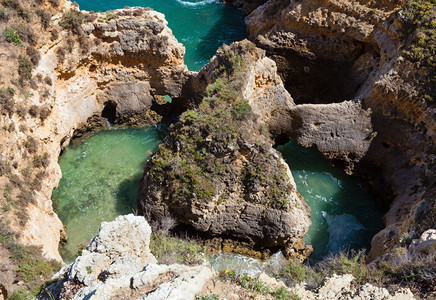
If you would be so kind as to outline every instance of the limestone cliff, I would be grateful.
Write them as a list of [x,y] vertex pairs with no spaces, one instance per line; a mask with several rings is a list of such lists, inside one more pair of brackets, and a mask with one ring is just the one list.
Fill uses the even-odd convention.
[[[22,244],[40,246],[45,257],[61,261],[58,251],[59,241],[66,237],[62,223],[53,211],[51,193],[61,179],[61,172],[57,161],[61,150],[67,146],[76,129],[86,124],[92,118],[105,118],[112,122],[140,114],[145,120],[160,121],[159,116],[147,114],[159,95],[179,96],[182,85],[189,72],[183,62],[184,48],[174,37],[163,15],[150,9],[132,8],[99,14],[80,12],[77,6],[68,1],[41,1],[45,10],[33,14],[29,8],[28,19],[33,20],[27,28],[28,34],[38,31],[39,41],[25,40],[20,35],[18,41],[1,40],[0,46],[3,50],[2,70],[0,103],[2,107],[0,118],[1,129],[0,167],[1,203],[3,208],[0,214],[11,232],[7,237],[15,235]],[[0,29],[11,27],[22,20],[15,7],[5,7],[11,15],[6,24],[2,23]],[[20,12],[36,4],[24,1],[19,3]],[[17,43],[33,43],[29,53]],[[14,81],[18,86],[10,86],[9,80],[18,74],[20,80]],[[5,285],[11,284],[14,278],[9,278]],[[37,14],[43,15],[41,23]]]
[[[307,123],[299,129],[301,137],[290,134],[304,145],[315,144],[329,159],[343,159],[349,167],[355,166],[355,173],[365,178],[389,209],[385,217],[386,229],[374,237],[371,258],[378,257],[397,244],[402,234],[418,235],[435,224],[434,206],[435,188],[435,135],[434,80],[434,4],[424,1],[416,3],[375,1],[371,3],[327,0],[305,1],[286,1],[270,0],[253,11],[246,19],[250,38],[277,63],[278,71],[296,103],[304,105],[312,115],[298,114]],[[364,128],[356,151],[347,153],[347,147],[325,139],[326,135],[317,136],[319,126],[326,128],[334,126],[334,119],[343,120],[343,117],[329,117],[329,122],[315,121],[328,115],[323,107],[312,105],[319,103],[327,104],[341,102],[345,100],[352,100],[337,111],[352,119],[354,114],[345,107],[353,103],[371,111],[356,113],[364,118],[359,122]],[[361,122],[369,117],[371,122]]]

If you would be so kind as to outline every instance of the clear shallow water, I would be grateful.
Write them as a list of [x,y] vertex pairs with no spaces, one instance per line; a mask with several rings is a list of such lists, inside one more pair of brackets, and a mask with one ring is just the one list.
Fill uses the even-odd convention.
[[62,221],[67,227],[69,242],[60,248],[61,255],[66,262],[72,261],[79,245],[87,245],[90,238],[97,234],[102,221],[111,221],[120,215],[131,213],[136,207],[136,200],[140,178],[143,173],[144,163],[157,148],[165,134],[165,129],[155,126],[145,129],[109,130],[98,132],[86,141],[75,147],[69,146],[62,155],[59,161],[63,175],[58,188],[53,191],[52,199],[59,199],[57,210]]
[[[69,147],[62,156],[59,161],[64,176],[51,198],[60,200],[58,209],[61,220],[68,227],[69,243],[61,249],[61,254],[66,262],[72,260],[79,244],[87,244],[90,238],[98,232],[101,221],[111,221],[118,215],[130,213],[136,206],[136,195],[144,163],[162,140],[163,132],[155,127],[143,130],[137,129],[102,131],[77,147]],[[371,196],[341,171],[331,167],[317,150],[300,147],[294,141],[278,148],[290,166],[299,191],[305,198],[312,210],[312,226],[304,239],[315,248],[313,258],[318,259],[330,252],[334,253],[342,249],[369,247],[371,237],[383,227],[380,210],[372,201]],[[240,12],[215,0],[97,0],[91,1],[77,0],[81,9],[87,10],[102,11],[130,6],[150,7],[165,14],[170,26],[178,40],[186,46],[185,62],[191,70],[198,71],[215,53],[216,49],[224,43],[229,43],[245,38],[245,26]],[[242,273],[264,268],[257,261],[240,256],[217,255],[211,262],[219,270],[240,268]]]
[[150,7],[164,14],[165,14],[169,26],[178,40],[186,47],[185,63],[191,71],[199,71],[209,60],[223,43],[229,44],[235,41],[241,40],[246,37],[246,30],[243,18],[239,10],[224,4],[217,0],[190,0],[188,1],[176,0],[95,0],[91,1],[85,0],[76,0],[82,10],[92,11],[103,11],[122,8],[125,6],[133,6]]
[[377,232],[383,228],[382,212],[369,193],[341,170],[331,167],[321,153],[314,148],[305,148],[298,145],[294,140],[277,148],[282,154],[285,160],[289,165],[299,192],[304,196],[305,200],[311,208],[311,215],[312,225],[304,238],[307,243],[313,245],[314,251],[312,258],[319,259],[330,253],[336,253],[342,250],[369,248],[371,239]]

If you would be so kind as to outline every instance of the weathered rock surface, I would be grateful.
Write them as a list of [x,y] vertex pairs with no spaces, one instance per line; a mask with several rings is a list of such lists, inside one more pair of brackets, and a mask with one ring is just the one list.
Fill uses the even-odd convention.
[[[267,55],[275,61],[280,75],[296,104],[337,103],[349,100],[359,103],[365,109],[371,109],[371,124],[365,123],[360,134],[362,139],[353,141],[357,147],[351,152],[342,151],[337,142],[333,142],[330,149],[326,149],[325,136],[313,131],[315,122],[309,121],[302,129],[310,139],[297,138],[301,143],[314,144],[330,158],[344,159],[349,170],[354,166],[355,172],[365,178],[389,210],[385,216],[386,228],[374,237],[369,258],[373,259],[392,249],[402,234],[417,232],[434,227],[435,221],[434,201],[436,194],[436,179],[435,155],[436,129],[435,108],[426,98],[434,94],[434,80],[429,83],[428,78],[435,75],[424,61],[412,61],[407,52],[419,36],[429,36],[428,32],[411,31],[413,25],[407,20],[403,2],[372,1],[374,2],[321,0],[309,1],[288,1],[270,0],[252,12],[246,19],[250,39],[267,51]],[[365,112],[361,110],[362,121],[367,118]],[[434,45],[434,40],[429,40],[428,46]],[[360,120],[352,126],[359,127]],[[372,141],[368,151],[363,151]],[[370,134],[366,139],[363,133]]]
[[436,255],[436,230],[434,229],[427,229],[416,242],[415,244],[411,246],[413,251],[427,255],[430,257],[435,257]]
[[117,217],[115,221],[102,223],[99,234],[94,238],[89,245],[68,269],[62,291],[59,297],[67,297],[71,299],[194,299],[215,275],[209,266],[189,266],[174,264],[169,266],[156,264],[156,260],[150,252],[149,247],[151,229],[144,217],[131,215]]
[[294,131],[289,134],[297,139],[298,143],[306,147],[316,146],[327,158],[345,161],[350,165],[346,167],[352,169],[352,163],[363,158],[367,152],[373,139],[372,135],[371,115],[370,110],[363,109],[360,102],[345,101],[340,103],[326,104],[307,104],[297,105],[292,111],[292,128]]
[[[330,159],[345,160],[347,169],[353,169],[353,162],[358,162],[367,152],[371,143],[372,126],[371,121],[371,111],[363,108],[360,101],[345,101],[340,103],[324,104],[308,104],[296,105],[277,73],[277,68],[275,62],[266,56],[264,51],[251,49],[247,47],[248,51],[252,51],[253,55],[246,55],[242,59],[246,66],[243,80],[240,87],[242,97],[247,100],[255,114],[259,116],[260,121],[266,124],[272,137],[280,142],[291,137],[296,138],[301,145],[308,147],[314,145]],[[192,90],[196,91],[197,96],[202,95],[207,85],[216,80],[216,70],[227,63],[217,55],[199,73],[190,84]]]
[[314,291],[306,288],[304,283],[290,289],[290,292],[298,296],[302,299],[312,300],[319,299],[326,299],[331,300],[344,299],[366,300],[369,299],[380,300],[384,299],[391,300],[395,300],[399,299],[404,300],[411,300],[415,298],[409,289],[401,289],[392,294],[391,295],[387,289],[374,286],[370,284],[366,284],[357,288],[352,284],[354,277],[350,274],[340,275],[342,276],[335,275],[326,279],[321,287]]
[[[274,72],[274,65],[272,61],[264,57],[264,53],[247,40],[222,48],[210,62],[191,83],[198,95],[204,94],[207,89],[208,96],[203,100],[197,99],[199,107],[184,113],[180,121],[171,128],[169,135],[156,154],[147,162],[138,197],[138,206],[141,212],[150,219],[159,220],[165,217],[174,217],[178,223],[190,225],[197,231],[204,232],[211,236],[222,236],[251,242],[257,247],[288,247],[298,242],[307,231],[310,224],[309,215],[310,209],[298,194],[289,168],[276,150],[272,148],[273,141],[269,138],[268,131],[263,128],[263,122],[277,123],[278,119],[271,118],[277,105],[292,107],[292,98],[286,93],[280,80]],[[269,96],[277,94],[277,98],[262,98],[262,93],[258,91],[267,91]],[[251,106],[252,112],[244,101],[245,95],[252,96],[246,100]],[[256,113],[262,110],[266,111],[258,117]],[[284,93],[281,97],[278,92]]]
[[[59,240],[65,233],[62,223],[53,211],[50,193],[57,185],[61,177],[61,172],[57,162],[61,150],[67,146],[76,128],[83,128],[91,118],[98,119],[104,117],[110,121],[134,119],[132,123],[142,120],[160,121],[163,117],[155,115],[136,119],[131,116],[148,113],[159,95],[169,95],[176,97],[180,94],[181,88],[189,73],[183,61],[185,51],[183,45],[176,40],[168,26],[163,14],[147,9],[133,8],[113,11],[114,18],[108,20],[104,14],[89,15],[85,22],[74,32],[63,29],[59,24],[64,13],[78,8],[69,1],[62,1],[50,23],[49,31],[40,36],[40,44],[36,47],[41,57],[39,63],[33,72],[35,78],[33,92],[25,99],[16,94],[13,101],[27,112],[31,106],[45,112],[44,118],[33,117],[26,113],[21,117],[14,114],[8,115],[1,113],[0,124],[18,129],[0,132],[2,147],[0,151],[0,166],[5,162],[11,165],[11,174],[5,174],[0,179],[1,187],[9,181],[7,175],[19,179],[25,187],[33,191],[32,200],[24,210],[29,218],[24,222],[13,216],[14,211],[2,212],[10,222],[11,229],[20,232],[20,242],[29,245],[41,246],[44,256],[61,261],[58,251]],[[43,167],[34,164],[35,155],[43,157],[45,152],[48,155]],[[33,149],[26,151],[26,145],[30,139]],[[25,176],[22,171],[30,167],[31,173]],[[32,185],[35,180],[40,184],[37,189]],[[12,191],[12,197],[17,197],[20,193]],[[53,31],[51,40],[49,32]]]

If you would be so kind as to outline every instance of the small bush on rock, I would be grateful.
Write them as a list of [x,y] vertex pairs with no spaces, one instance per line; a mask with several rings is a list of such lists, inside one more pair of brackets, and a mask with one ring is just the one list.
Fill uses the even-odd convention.
[[64,15],[62,19],[59,24],[59,25],[65,29],[67,29],[71,30],[78,35],[81,30],[81,25],[85,16],[80,12],[78,11],[71,10],[64,14]]
[[13,43],[18,46],[22,45],[22,43],[20,39],[18,34],[12,29],[8,27],[6,27],[3,33],[7,42],[12,43]]
[[28,46],[26,49],[26,53],[30,58],[31,61],[34,66],[37,66],[41,57],[40,53],[33,47],[32,46]]
[[25,80],[26,81],[30,80],[32,77],[32,73],[33,65],[29,59],[27,57],[20,55],[18,59],[19,66],[18,68],[19,80],[21,84],[23,84]]

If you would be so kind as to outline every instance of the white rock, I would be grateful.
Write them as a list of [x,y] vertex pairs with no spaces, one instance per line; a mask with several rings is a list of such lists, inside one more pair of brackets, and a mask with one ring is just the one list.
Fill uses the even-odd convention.
[[175,264],[169,266],[156,264],[156,259],[151,253],[149,248],[151,231],[150,227],[144,218],[131,215],[117,217],[115,221],[102,223],[99,233],[71,266],[67,279],[78,281],[86,285],[74,295],[73,299],[117,299],[121,297],[131,299],[194,299],[203,289],[206,284],[214,277],[214,273],[209,266],[187,266]]
[[434,255],[436,252],[436,229],[429,229],[423,233],[420,238],[417,247],[416,245],[416,250],[419,252],[429,255]]

